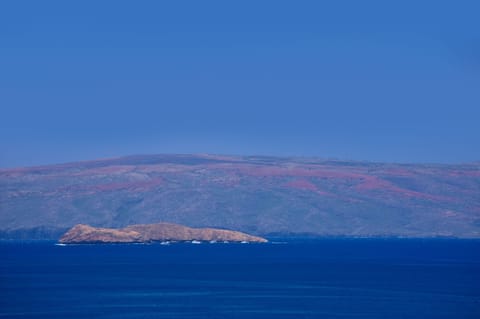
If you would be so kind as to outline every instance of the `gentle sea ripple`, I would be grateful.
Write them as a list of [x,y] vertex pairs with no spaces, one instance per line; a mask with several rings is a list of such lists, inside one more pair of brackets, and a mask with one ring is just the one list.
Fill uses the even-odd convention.
[[0,318],[476,318],[480,318],[480,241],[454,240],[382,240],[362,239],[348,240],[339,239],[292,243],[280,245],[231,244],[173,245],[81,245],[60,247],[50,243],[0,242]]

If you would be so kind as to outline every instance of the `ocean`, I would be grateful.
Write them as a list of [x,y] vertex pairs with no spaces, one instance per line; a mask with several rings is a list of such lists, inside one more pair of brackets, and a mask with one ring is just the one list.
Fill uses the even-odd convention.
[[324,239],[308,241],[296,241],[287,243],[249,244],[98,245],[57,246],[52,242],[0,242],[0,318],[274,318],[480,318],[480,241],[469,240],[425,239]]

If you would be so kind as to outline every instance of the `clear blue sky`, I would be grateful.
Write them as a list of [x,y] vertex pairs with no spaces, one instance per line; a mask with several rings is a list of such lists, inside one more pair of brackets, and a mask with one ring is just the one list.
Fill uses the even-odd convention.
[[460,162],[480,160],[480,1],[260,1],[1,1],[0,9],[0,167],[32,165],[146,153],[203,153],[293,155],[394,162]]

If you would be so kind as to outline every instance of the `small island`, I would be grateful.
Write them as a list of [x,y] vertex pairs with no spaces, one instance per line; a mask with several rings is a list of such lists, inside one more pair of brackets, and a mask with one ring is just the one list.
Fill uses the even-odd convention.
[[268,241],[265,238],[259,237],[236,231],[212,228],[193,228],[181,225],[168,223],[159,223],[155,224],[146,224],[132,225],[121,229],[105,228],[99,228],[81,224],[76,225],[69,230],[60,238],[59,243],[63,244],[122,243],[181,242],[191,242],[195,243],[206,242],[227,242],[250,243],[264,243]]

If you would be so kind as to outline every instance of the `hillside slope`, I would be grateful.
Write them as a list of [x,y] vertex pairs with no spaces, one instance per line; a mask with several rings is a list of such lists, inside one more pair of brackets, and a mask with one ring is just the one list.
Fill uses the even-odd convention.
[[310,158],[248,157],[202,155],[145,155],[65,164],[0,170],[0,236],[4,238],[57,238],[69,228],[77,224],[87,224],[97,227],[121,228],[133,224],[150,224],[162,221],[197,227],[211,227],[233,229],[259,235],[304,236],[395,236],[428,237],[437,236],[480,237],[480,163],[451,165],[395,164],[329,160]]

